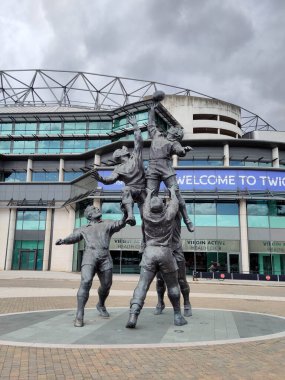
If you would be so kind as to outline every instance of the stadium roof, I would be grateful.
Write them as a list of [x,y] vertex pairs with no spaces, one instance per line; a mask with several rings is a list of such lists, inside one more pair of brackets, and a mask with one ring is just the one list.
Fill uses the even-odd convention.
[[[19,106],[22,112],[35,112],[34,107],[38,107],[36,112],[77,112],[81,110],[88,111],[101,111],[112,110],[129,104],[135,102],[145,100],[145,97],[150,96],[157,90],[162,90],[168,95],[195,96],[217,100],[219,99],[188,89],[157,82],[106,75],[82,72],[32,69],[28,70],[4,70],[0,71],[0,113],[12,113],[19,112]],[[277,130],[258,115],[242,107],[238,106],[241,110],[241,126],[244,133],[254,130]]]

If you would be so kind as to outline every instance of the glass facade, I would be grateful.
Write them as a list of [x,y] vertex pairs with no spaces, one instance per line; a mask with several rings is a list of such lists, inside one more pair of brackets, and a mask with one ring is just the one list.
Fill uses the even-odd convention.
[[44,241],[34,240],[16,240],[14,243],[14,248],[12,266],[12,270],[42,270],[43,262]]
[[14,126],[10,123],[5,124],[7,123],[3,124],[0,124],[0,135],[7,135],[12,134],[13,127]]
[[20,154],[32,154],[36,152],[36,141],[28,140],[15,140],[13,143],[13,153]]
[[77,178],[81,176],[82,174],[83,176],[83,172],[81,171],[64,171],[64,181],[68,182],[71,181],[72,181]]
[[31,239],[30,231],[34,231],[37,236],[36,231],[44,231],[46,226],[46,210],[40,210],[36,211],[34,210],[25,210],[21,211],[17,211],[16,227],[16,231],[22,231],[22,239],[20,240],[15,239],[14,246],[12,262],[12,269],[17,270],[42,270],[43,262],[44,240],[34,237]]
[[11,141],[7,140],[4,140],[0,141],[0,153],[6,154],[4,153],[10,153],[11,149]]
[[14,128],[13,134],[16,135],[33,135],[37,133],[37,123],[15,123]]
[[47,135],[57,134],[61,134],[62,132],[62,125],[60,122],[54,123],[40,123],[39,126],[38,134],[40,135],[45,134],[43,135],[49,134]]
[[41,154],[45,154],[47,153],[52,154],[56,154],[60,153],[61,147],[61,141],[59,140],[40,140],[42,141],[38,141],[37,152],[37,153]]
[[59,177],[59,173],[56,171],[38,171],[32,173],[32,181],[36,182],[57,182]]
[[285,228],[285,201],[276,201],[272,200],[268,201],[259,200],[257,201],[248,201],[247,205],[248,225],[249,228]]
[[267,274],[274,274],[278,275],[285,274],[285,254],[263,253],[251,253],[250,256],[250,272],[252,273]]
[[198,159],[187,160],[179,159],[179,161],[178,165],[183,167],[184,166],[223,166],[223,161],[222,159],[218,160],[210,160],[206,159],[196,160]]
[[272,167],[272,162],[270,161],[256,161],[238,160],[230,160],[230,166],[238,166],[255,167]]
[[3,182],[25,182],[26,180],[26,172],[24,171],[6,171],[8,172],[4,172],[0,173],[0,181]]
[[[188,214],[195,226],[204,227],[239,227],[239,210],[237,202],[217,202],[213,201],[197,202],[190,202],[186,201],[186,206]],[[181,224],[185,226],[183,222]]]
[[39,211],[30,210],[27,210],[23,211],[17,211],[17,215],[16,230],[45,230],[46,220],[46,211],[41,210]]

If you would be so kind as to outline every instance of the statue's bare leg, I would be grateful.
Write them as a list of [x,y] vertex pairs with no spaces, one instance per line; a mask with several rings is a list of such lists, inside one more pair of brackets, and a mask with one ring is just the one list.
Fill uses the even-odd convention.
[[181,326],[187,324],[187,322],[181,313],[180,302],[180,290],[178,282],[178,276],[177,271],[175,272],[169,273],[165,273],[164,272],[163,277],[166,283],[168,294],[169,299],[173,307],[174,313],[174,324],[178,326]]
[[126,223],[132,226],[136,225],[136,221],[134,216],[133,213],[134,202],[132,196],[130,188],[126,187],[123,189],[122,196],[122,204],[125,209],[127,213],[127,218]]
[[176,176],[171,176],[165,180],[165,184],[169,190],[172,186],[176,186],[177,187],[176,194],[179,204],[179,211],[180,211],[185,224],[189,232],[194,232],[194,226],[191,220],[188,215],[186,207],[186,204],[180,193],[176,178]]
[[137,286],[134,291],[133,297],[130,302],[130,310],[129,319],[126,325],[127,328],[135,328],[136,326],[137,320],[144,303],[145,299],[151,283],[155,277],[155,273],[151,271],[147,270],[142,267],[141,269],[140,278]]
[[188,317],[192,316],[192,309],[189,297],[190,295],[190,287],[187,281],[186,274],[186,270],[185,261],[179,261],[177,262],[178,266],[178,280],[180,288],[181,293],[183,297],[184,303],[184,316]]
[[161,272],[158,272],[156,276],[156,288],[158,299],[158,300],[154,313],[156,315],[160,315],[164,309],[165,307],[164,299],[164,295],[166,290],[166,287],[165,282],[161,274]]
[[98,289],[98,293],[99,301],[96,306],[97,309],[102,317],[108,318],[109,314],[105,306],[105,301],[109,295],[110,289],[112,285],[112,269],[111,269],[101,272],[97,272],[100,283],[100,287]]
[[95,274],[95,270],[94,266],[90,265],[83,265],[81,268],[81,281],[79,289],[77,295],[77,309],[76,318],[74,324],[75,327],[82,327],[84,324],[84,309],[89,297],[89,292],[92,285],[93,279]]

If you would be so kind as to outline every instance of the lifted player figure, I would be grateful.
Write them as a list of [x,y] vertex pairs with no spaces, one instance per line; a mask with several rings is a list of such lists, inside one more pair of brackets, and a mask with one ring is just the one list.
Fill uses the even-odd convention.
[[124,182],[125,186],[122,191],[122,204],[127,212],[127,218],[126,223],[132,225],[136,224],[135,218],[133,214],[133,210],[134,202],[137,202],[140,212],[142,220],[142,207],[145,197],[145,173],[142,155],[143,145],[143,141],[140,129],[136,121],[136,116],[129,116],[128,119],[129,123],[134,127],[134,148],[131,154],[126,146],[116,150],[113,155],[114,161],[119,163],[115,168],[110,176],[106,177],[102,177],[96,170],[93,170],[91,176],[100,182],[107,185],[115,183],[117,180]]
[[[180,143],[182,141],[184,133],[181,126],[170,127],[167,132],[166,136],[158,130],[155,120],[155,109],[158,103],[153,95],[154,101],[149,113],[149,122],[147,125],[149,135],[152,140],[150,150],[150,156],[148,168],[146,174],[146,187],[149,189],[154,190],[154,194],[158,194],[160,184],[162,181],[169,190],[172,186],[176,186],[176,193],[179,203],[179,208],[185,224],[190,233],[194,231],[194,226],[187,213],[185,202],[181,195],[176,179],[176,174],[174,168],[173,168],[171,159],[172,155],[177,155],[182,158],[189,151],[193,149],[187,145],[184,149]],[[165,93],[161,92],[161,95],[159,99],[163,99]]]

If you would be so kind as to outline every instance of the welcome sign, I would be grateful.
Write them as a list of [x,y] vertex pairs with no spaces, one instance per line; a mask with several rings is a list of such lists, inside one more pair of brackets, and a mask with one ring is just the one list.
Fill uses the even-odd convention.
[[[180,169],[176,171],[177,181],[181,190],[186,191],[193,191],[197,192],[204,191],[256,191],[285,192],[285,171],[280,171],[236,169]],[[112,185],[104,185],[99,182],[100,186],[107,190],[113,191],[122,189],[123,185],[122,181],[118,181]],[[106,170],[98,171],[103,177],[111,175],[111,171]]]

